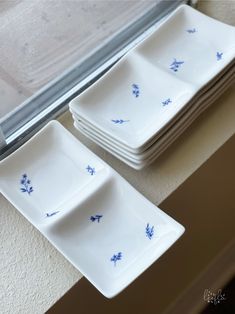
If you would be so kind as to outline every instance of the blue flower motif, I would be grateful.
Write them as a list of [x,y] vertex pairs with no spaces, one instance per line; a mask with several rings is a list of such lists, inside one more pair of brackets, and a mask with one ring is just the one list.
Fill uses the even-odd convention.
[[122,259],[122,253],[120,252],[118,253],[113,255],[111,259],[109,260],[113,262],[114,262],[114,266],[116,266],[116,263],[117,261]]
[[129,122],[131,120],[116,119],[118,120],[111,120],[113,123],[118,124],[122,124],[126,122]]
[[169,98],[167,99],[166,100],[162,102],[163,106],[165,106],[169,104],[170,103],[172,103],[171,99]]
[[24,193],[28,193],[29,196],[33,191],[33,187],[29,184],[31,184],[31,181],[28,179],[27,174],[23,174],[21,179],[20,182],[20,184],[23,186],[19,189]]
[[58,211],[57,211],[50,213],[46,213],[46,217],[51,217],[57,214],[58,213],[60,212]]
[[194,28],[192,29],[187,29],[186,31],[191,34],[196,32],[196,29]]
[[150,227],[149,223],[147,223],[147,225],[145,229],[146,235],[150,240],[151,240],[154,234],[154,226]]
[[177,61],[174,57],[174,61],[170,64],[170,69],[174,71],[175,72],[177,72],[181,65],[184,64],[184,61]]
[[136,98],[139,97],[140,93],[140,90],[138,85],[136,84],[132,84],[132,93]]
[[92,168],[89,164],[86,169],[89,174],[93,176],[95,173],[95,168]]
[[103,215],[100,215],[96,214],[95,216],[91,216],[90,219],[93,223],[94,222],[97,221],[99,224],[101,217],[102,219]]
[[223,53],[222,51],[221,53],[219,52],[216,53],[217,61],[218,61],[222,59]]

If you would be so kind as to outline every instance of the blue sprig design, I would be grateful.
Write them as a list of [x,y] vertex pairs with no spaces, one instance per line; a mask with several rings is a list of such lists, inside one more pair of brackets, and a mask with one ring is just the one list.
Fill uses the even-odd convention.
[[22,186],[20,190],[24,193],[28,193],[29,196],[33,191],[33,187],[31,186],[31,182],[28,178],[27,174],[23,174],[22,176],[22,180],[21,178],[20,183]]
[[97,221],[99,224],[101,217],[102,219],[103,215],[96,214],[96,215],[90,217],[90,220],[93,222]]
[[116,119],[117,120],[111,120],[113,123],[118,124],[122,124],[130,121],[130,120]]
[[93,176],[96,172],[94,167],[93,169],[89,164],[86,169],[89,174]]
[[170,103],[172,103],[172,100],[169,98],[167,99],[162,102],[163,106],[165,106],[169,104]]
[[192,34],[196,32],[196,29],[194,28],[192,29],[187,29],[186,31],[190,34]]
[[57,211],[50,213],[46,213],[46,217],[51,217],[55,215],[61,211]]
[[132,93],[136,98],[139,97],[140,93],[140,90],[138,85],[136,84],[132,84]]
[[184,64],[184,61],[176,61],[178,60],[174,58],[174,60],[170,65],[170,69],[174,71],[175,72],[177,72],[181,65]]
[[116,266],[117,261],[122,259],[122,253],[120,252],[118,253],[113,255],[111,259],[109,260],[113,262],[114,262],[114,266]]
[[221,60],[223,55],[223,52],[217,52],[216,55],[217,61]]
[[154,226],[150,227],[150,225],[148,222],[147,225],[145,229],[146,232],[146,236],[151,240],[154,234]]

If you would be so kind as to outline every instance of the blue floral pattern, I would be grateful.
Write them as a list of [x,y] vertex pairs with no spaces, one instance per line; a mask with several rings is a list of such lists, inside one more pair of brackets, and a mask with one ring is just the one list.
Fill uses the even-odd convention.
[[50,213],[46,213],[46,217],[51,217],[55,215],[61,211],[57,211]]
[[221,60],[223,55],[223,52],[217,52],[216,55],[217,61]]
[[90,220],[93,222],[97,221],[99,224],[101,217],[102,219],[103,215],[96,214],[96,215],[90,217]]
[[21,178],[20,183],[22,187],[19,189],[24,193],[28,193],[29,196],[33,191],[33,188],[31,184],[31,182],[28,178],[27,174],[23,174],[22,176],[22,180]]
[[118,124],[122,124],[130,121],[128,120],[119,119],[115,120],[111,120],[113,123]]
[[148,222],[147,225],[145,229],[146,236],[151,240],[154,234],[154,226],[150,227],[150,225]]
[[165,106],[169,104],[170,103],[172,103],[172,100],[169,98],[167,99],[162,102],[163,106]]
[[117,261],[121,260],[122,258],[122,253],[120,252],[118,253],[113,255],[110,260],[112,262],[114,262],[114,266],[116,266]]
[[88,173],[92,176],[96,173],[95,168],[92,168],[89,164],[86,169]]
[[182,64],[184,64],[184,61],[176,61],[178,60],[174,58],[174,60],[170,65],[170,69],[174,71],[175,72],[177,72]]
[[138,85],[136,84],[132,84],[132,93],[136,98],[139,97],[140,93],[140,90]]
[[192,34],[196,32],[196,29],[194,28],[192,29],[187,29],[186,31],[190,34]]

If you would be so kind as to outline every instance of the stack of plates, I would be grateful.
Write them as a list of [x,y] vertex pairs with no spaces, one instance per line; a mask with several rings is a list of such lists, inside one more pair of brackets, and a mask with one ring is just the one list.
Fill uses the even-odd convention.
[[231,85],[235,76],[235,28],[224,24],[206,16],[186,5],[182,5],[167,18],[150,37],[145,40],[127,55],[93,85],[70,103],[70,109],[73,115],[75,127],[86,136],[124,162],[135,169],[141,169],[153,162],[191,123]]

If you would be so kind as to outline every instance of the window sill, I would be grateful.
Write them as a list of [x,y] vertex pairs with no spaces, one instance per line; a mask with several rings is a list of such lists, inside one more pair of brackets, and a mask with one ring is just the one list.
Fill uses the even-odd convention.
[[[0,250],[1,261],[0,265],[1,273],[0,280],[1,284],[0,295],[1,309],[3,313],[15,313],[21,311],[25,313],[43,313],[57,301],[81,278],[81,274],[55,250],[53,246],[27,221],[19,213],[4,197],[0,194],[0,214],[2,242]],[[101,149],[87,140],[73,128],[72,119],[69,113],[64,114],[60,119],[64,126],[98,155],[106,161],[124,177],[138,190],[154,203],[159,204],[169,195],[211,156],[235,133],[234,123],[235,119],[235,88],[233,86],[219,99],[199,118],[193,124],[153,165],[143,172],[136,172]]]

